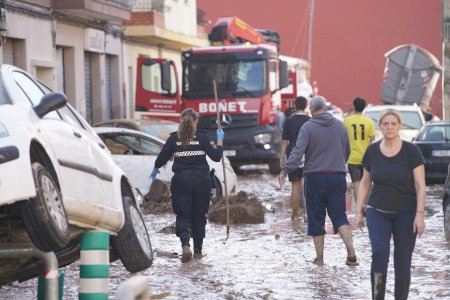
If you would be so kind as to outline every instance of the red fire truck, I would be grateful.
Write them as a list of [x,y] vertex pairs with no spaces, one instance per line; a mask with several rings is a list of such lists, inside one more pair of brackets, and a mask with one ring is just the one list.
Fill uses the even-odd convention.
[[[278,47],[279,37],[274,31],[257,31],[237,17],[219,18],[209,35],[212,46],[190,49],[182,53],[182,83],[180,88],[177,79],[178,74],[174,62],[161,59],[138,57],[136,96],[136,111],[140,112],[141,117],[166,119],[178,121],[182,109],[193,108],[200,114],[199,127],[215,136],[217,109],[221,114],[221,121],[225,134],[225,152],[235,169],[247,164],[268,164],[272,173],[279,173],[278,153],[281,141],[280,126],[275,125],[281,105],[280,90],[288,85],[287,63],[279,59]],[[219,101],[217,105],[214,97],[213,84],[216,80]]]

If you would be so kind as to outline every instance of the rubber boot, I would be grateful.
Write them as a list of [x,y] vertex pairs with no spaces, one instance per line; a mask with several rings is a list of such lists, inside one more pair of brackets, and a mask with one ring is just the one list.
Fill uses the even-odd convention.
[[395,282],[395,300],[406,300],[408,297],[410,284],[410,280],[398,279],[396,279]]
[[386,278],[386,274],[380,273],[372,273],[371,275],[372,295],[372,299],[375,300],[384,300],[385,296]]
[[199,259],[203,258],[202,250],[203,240],[204,239],[194,239],[194,259]]
[[192,257],[192,253],[189,244],[182,246],[182,254],[181,261],[182,263],[186,263],[190,261],[191,261]]

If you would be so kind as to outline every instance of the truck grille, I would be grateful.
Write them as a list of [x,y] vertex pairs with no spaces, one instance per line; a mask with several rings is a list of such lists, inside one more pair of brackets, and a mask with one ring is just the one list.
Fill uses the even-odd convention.
[[[223,127],[225,128],[232,128],[245,127],[254,126],[258,124],[258,114],[245,114],[241,115],[230,115],[232,120],[230,125],[226,126]],[[199,118],[199,122],[198,127],[201,129],[215,129],[217,128],[216,121],[216,117],[215,115],[213,116],[202,116]]]

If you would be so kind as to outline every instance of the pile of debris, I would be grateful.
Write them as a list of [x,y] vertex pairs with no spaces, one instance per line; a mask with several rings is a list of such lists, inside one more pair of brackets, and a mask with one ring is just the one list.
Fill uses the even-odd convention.
[[142,204],[142,212],[145,214],[156,214],[169,213],[173,212],[171,201],[171,197],[170,188],[167,184],[160,180],[156,179],[151,185],[149,192],[144,196],[144,200]]
[[[257,198],[252,195],[249,195],[245,192],[242,191],[237,194],[229,197],[230,217],[230,224],[255,224],[264,223],[264,208]],[[209,221],[221,224],[226,224],[226,211],[225,198],[218,198],[209,209],[208,216]]]

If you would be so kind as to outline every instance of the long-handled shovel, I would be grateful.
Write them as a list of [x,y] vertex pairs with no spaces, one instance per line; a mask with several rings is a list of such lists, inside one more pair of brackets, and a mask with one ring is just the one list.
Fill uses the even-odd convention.
[[[227,233],[225,241],[229,238],[230,228],[230,215],[229,202],[227,186],[227,181],[225,163],[224,156],[222,153],[222,165],[223,169],[224,187],[225,194],[226,214],[226,223]],[[214,94],[216,104],[217,114],[216,122],[219,130],[221,127],[220,116],[221,112],[219,108],[219,103],[217,93],[217,89],[216,82],[217,81],[213,80],[213,84]]]

